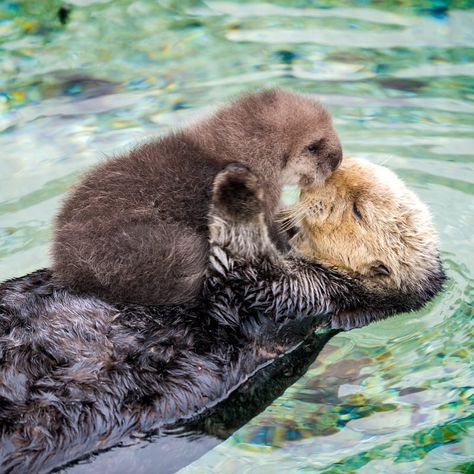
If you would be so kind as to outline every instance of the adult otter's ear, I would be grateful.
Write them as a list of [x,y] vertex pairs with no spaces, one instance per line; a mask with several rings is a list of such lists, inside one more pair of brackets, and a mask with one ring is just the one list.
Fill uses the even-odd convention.
[[386,276],[390,276],[391,272],[390,268],[382,262],[380,261],[376,261],[371,265],[370,270],[370,276],[382,276],[382,277]]

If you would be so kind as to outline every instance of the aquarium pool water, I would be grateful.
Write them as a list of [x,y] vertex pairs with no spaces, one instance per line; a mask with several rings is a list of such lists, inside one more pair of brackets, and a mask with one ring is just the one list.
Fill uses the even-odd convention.
[[[419,473],[474,472],[473,362],[474,240],[474,7],[470,1],[296,1],[249,2],[180,0],[115,0],[21,1],[7,0],[0,3],[0,280],[48,265],[48,244],[54,215],[65,192],[84,171],[107,156],[192,119],[240,91],[267,86],[282,86],[318,95],[332,112],[346,154],[386,165],[400,175],[431,207],[441,241],[442,255],[449,278],[444,294],[417,314],[403,315],[334,337],[305,376],[233,436],[182,470],[186,473]],[[93,472],[108,465],[103,459],[121,459],[110,472],[159,472],[160,456],[152,442],[129,448],[119,448],[69,469],[65,472]]]

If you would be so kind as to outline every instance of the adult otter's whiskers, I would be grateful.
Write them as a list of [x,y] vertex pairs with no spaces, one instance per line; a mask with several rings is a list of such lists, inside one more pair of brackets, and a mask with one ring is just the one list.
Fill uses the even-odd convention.
[[275,219],[278,224],[279,222],[279,228],[284,232],[288,231],[293,227],[298,227],[301,223],[303,219],[306,214],[306,206],[310,203],[310,199],[304,198],[297,203],[286,207],[280,210]]

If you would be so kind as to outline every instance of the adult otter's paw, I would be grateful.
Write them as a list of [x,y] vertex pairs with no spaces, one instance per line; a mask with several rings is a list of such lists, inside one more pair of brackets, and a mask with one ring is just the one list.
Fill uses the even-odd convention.
[[263,211],[263,193],[257,177],[245,166],[239,163],[233,163],[226,166],[215,178],[213,185],[213,193],[212,197],[213,213],[224,219],[235,223],[236,222],[248,223],[256,219]]

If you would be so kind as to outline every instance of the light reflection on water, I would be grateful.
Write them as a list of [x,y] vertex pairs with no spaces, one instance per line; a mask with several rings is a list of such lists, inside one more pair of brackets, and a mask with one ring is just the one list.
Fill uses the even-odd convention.
[[[51,220],[66,189],[77,180],[80,173],[103,157],[185,121],[241,90],[275,84],[317,94],[331,109],[347,155],[365,157],[393,168],[430,205],[440,234],[443,254],[450,280],[445,293],[427,308],[415,315],[406,315],[335,337],[306,375],[271,406],[224,443],[184,470],[188,472],[377,472],[468,472],[474,462],[472,400],[474,395],[472,367],[474,188],[474,10],[466,9],[468,2],[451,2],[451,10],[420,1],[416,10],[406,2],[378,2],[375,9],[365,2],[321,2],[322,9],[307,1],[261,3],[196,1],[115,1],[73,0],[70,22],[62,27],[56,17],[59,1],[1,3],[0,15],[0,280],[48,265],[47,251]],[[154,465],[153,443],[140,450],[144,465]],[[133,465],[121,454],[124,472]]]

